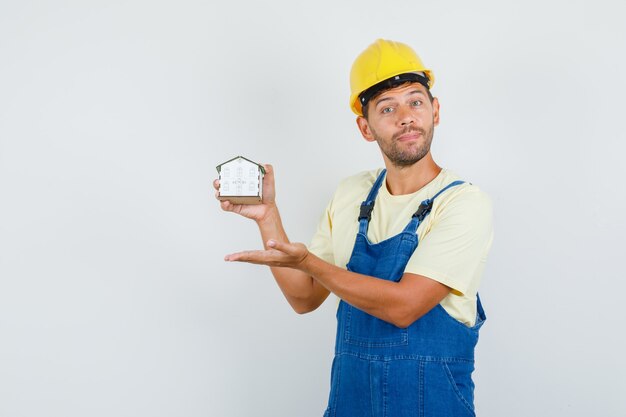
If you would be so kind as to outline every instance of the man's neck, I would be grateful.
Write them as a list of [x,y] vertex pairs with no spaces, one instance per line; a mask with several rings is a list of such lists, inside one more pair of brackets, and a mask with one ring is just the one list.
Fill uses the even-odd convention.
[[385,158],[385,164],[387,169],[386,180],[386,185],[390,194],[395,195],[402,195],[414,193],[430,182],[441,172],[442,168],[437,165],[429,153],[416,163],[410,166],[400,167],[394,165]]

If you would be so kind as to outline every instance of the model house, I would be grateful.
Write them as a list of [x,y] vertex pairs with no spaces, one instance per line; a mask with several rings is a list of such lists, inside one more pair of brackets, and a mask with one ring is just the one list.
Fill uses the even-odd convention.
[[220,181],[219,196],[219,200],[227,200],[237,204],[259,204],[262,200],[262,186],[265,170],[263,166],[241,156],[238,156],[217,166]]

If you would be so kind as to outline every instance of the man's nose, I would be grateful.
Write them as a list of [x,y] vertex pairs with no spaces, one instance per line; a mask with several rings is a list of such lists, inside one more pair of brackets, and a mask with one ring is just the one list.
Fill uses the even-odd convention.
[[401,126],[405,126],[416,123],[415,122],[415,117],[413,113],[410,108],[407,108],[407,106],[399,106],[396,111],[397,113],[398,122]]

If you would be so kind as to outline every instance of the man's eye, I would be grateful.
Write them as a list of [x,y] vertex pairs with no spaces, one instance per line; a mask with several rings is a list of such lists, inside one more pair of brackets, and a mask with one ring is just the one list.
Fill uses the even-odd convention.
[[413,106],[420,106],[422,105],[422,101],[420,100],[414,100],[416,101],[412,101],[411,104]]
[[382,109],[382,113],[389,113],[393,111],[393,108],[391,107],[386,107]]

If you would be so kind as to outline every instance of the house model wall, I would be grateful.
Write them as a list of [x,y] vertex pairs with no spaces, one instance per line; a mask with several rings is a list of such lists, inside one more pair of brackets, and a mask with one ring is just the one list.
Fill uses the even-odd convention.
[[262,200],[262,189],[263,177],[265,173],[263,166],[241,156],[236,157],[217,166],[220,184],[219,193],[219,200],[227,200],[237,204],[259,204]]

